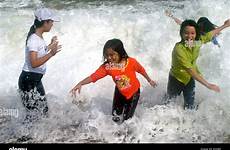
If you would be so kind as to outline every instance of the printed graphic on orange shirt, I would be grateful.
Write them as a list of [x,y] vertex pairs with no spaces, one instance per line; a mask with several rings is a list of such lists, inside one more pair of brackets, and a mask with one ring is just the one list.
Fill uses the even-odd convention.
[[116,84],[118,88],[118,89],[122,90],[130,87],[131,86],[130,83],[130,78],[129,78],[125,75],[118,75],[120,76],[116,76],[115,79]]

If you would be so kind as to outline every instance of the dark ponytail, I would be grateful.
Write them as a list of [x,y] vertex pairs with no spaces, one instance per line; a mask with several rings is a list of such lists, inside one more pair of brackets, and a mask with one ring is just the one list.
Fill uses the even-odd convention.
[[210,22],[210,20],[206,17],[200,17],[198,21],[197,22],[198,25],[200,29],[200,32],[202,35],[215,29],[217,26]]
[[31,26],[29,31],[27,35],[26,42],[26,46],[27,44],[27,42],[30,36],[34,33],[35,33],[36,29],[40,27],[44,24],[45,21],[40,21],[36,19],[34,20],[34,24]]

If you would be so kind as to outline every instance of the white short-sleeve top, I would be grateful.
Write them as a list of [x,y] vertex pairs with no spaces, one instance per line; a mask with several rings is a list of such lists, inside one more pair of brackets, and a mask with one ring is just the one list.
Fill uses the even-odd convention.
[[33,72],[38,73],[45,74],[46,70],[46,63],[38,67],[34,68],[32,67],[29,56],[31,51],[37,52],[37,56],[38,58],[42,57],[47,54],[47,45],[43,38],[40,37],[34,33],[28,39],[27,44],[25,50],[25,60],[24,65],[22,70],[29,72]]

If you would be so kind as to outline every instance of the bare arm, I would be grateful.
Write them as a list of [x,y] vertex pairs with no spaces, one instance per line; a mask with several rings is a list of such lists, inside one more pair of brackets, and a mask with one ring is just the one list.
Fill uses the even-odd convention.
[[30,54],[30,58],[31,66],[34,68],[38,67],[42,65],[52,57],[52,55],[53,54],[49,53],[42,57],[38,58],[37,56],[37,52],[33,51],[31,51]]
[[218,27],[215,29],[211,31],[212,35],[214,36],[220,34],[221,31],[226,28],[230,26],[230,19],[229,19],[227,20],[226,20],[222,26]]
[[173,16],[173,15],[170,11],[166,10],[165,12],[166,16],[170,17],[171,18],[179,25],[181,25],[182,21],[179,19]]
[[146,72],[140,74],[144,75],[142,76],[145,77],[145,78],[149,83],[152,87],[156,87],[157,85],[157,83],[150,78]]
[[77,90],[79,94],[80,93],[81,87],[84,85],[88,84],[92,82],[92,78],[91,80],[90,76],[87,77],[81,81],[75,86],[73,86],[75,87],[71,89],[70,93],[72,93],[72,95],[76,96],[76,92]]
[[48,49],[49,53],[42,57],[38,58],[37,56],[37,52],[35,51],[31,51],[30,54],[30,58],[31,66],[34,68],[38,67],[42,65],[46,62],[53,56],[60,51],[61,47],[61,45],[58,45],[57,38],[56,36],[52,38],[51,42],[48,47]]
[[187,72],[196,80],[202,84],[209,89],[215,91],[216,92],[220,92],[220,89],[217,85],[213,84],[210,83],[205,80],[202,76],[198,74],[196,70],[192,69],[186,69]]

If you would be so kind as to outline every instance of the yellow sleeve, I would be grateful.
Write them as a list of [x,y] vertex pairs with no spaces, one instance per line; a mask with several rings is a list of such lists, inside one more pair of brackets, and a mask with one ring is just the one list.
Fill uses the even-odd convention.
[[203,35],[202,34],[200,38],[202,43],[206,43],[211,41],[213,36],[212,37],[212,33],[211,32],[207,32],[207,33]]

